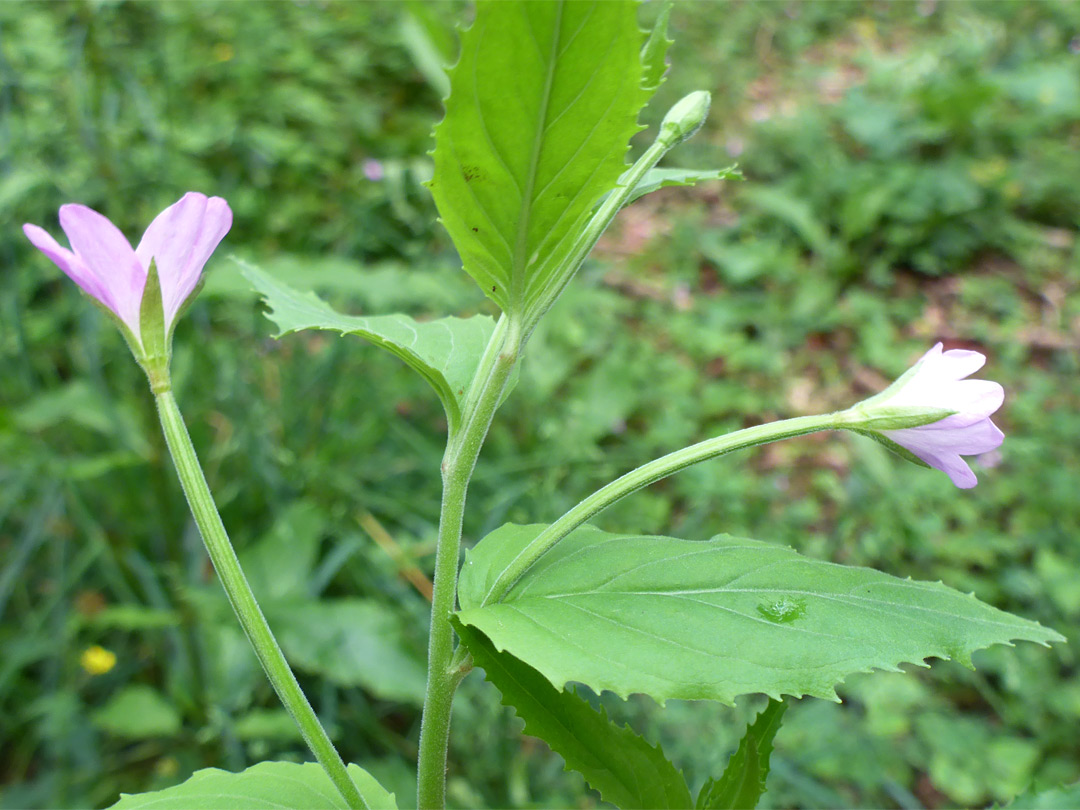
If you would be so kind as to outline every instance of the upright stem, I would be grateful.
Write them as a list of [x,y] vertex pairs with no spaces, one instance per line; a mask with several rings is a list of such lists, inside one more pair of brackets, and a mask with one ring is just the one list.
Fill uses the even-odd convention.
[[306,698],[273,635],[244,575],[215,505],[173,394],[161,380],[152,380],[162,428],[186,497],[211,559],[234,610],[262,666],[280,699],[299,727],[306,742],[350,808],[367,810],[367,806],[347,771],[346,767]]
[[613,503],[642,488],[696,463],[745,448],[819,431],[843,426],[841,413],[802,417],[756,426],[707,440],[673,452],[629,472],[590,495],[546,528],[515,557],[495,580],[484,599],[483,605],[501,600],[534,563],[570,532]]
[[519,328],[504,315],[500,321],[478,370],[477,380],[467,396],[461,426],[457,434],[450,437],[442,465],[443,493],[434,573],[427,684],[421,728],[418,762],[418,805],[421,810],[439,809],[445,806],[445,779],[452,699],[460,678],[451,665],[454,652],[452,627],[449,621],[455,605],[462,524],[468,486],[479,453],[508,380],[517,360],[521,345]]

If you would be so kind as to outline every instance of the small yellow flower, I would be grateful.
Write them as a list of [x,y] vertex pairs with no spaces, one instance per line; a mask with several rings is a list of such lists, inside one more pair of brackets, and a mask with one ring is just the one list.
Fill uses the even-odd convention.
[[80,658],[80,664],[89,675],[99,675],[107,673],[114,668],[117,659],[115,653],[97,645],[85,649]]
[[235,54],[234,48],[231,44],[224,42],[218,42],[213,49],[213,54],[216,62],[226,62],[230,61],[234,58]]

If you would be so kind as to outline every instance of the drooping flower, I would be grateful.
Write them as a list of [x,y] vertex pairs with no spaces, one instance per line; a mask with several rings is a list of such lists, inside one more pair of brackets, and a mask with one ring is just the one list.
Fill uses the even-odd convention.
[[178,312],[197,285],[203,268],[210,255],[231,227],[232,213],[224,199],[190,192],[158,215],[146,230],[137,248],[133,249],[119,229],[105,216],[83,205],[69,204],[60,207],[60,223],[71,245],[70,250],[63,247],[41,227],[25,223],[23,230],[29,240],[85,291],[118,317],[141,348],[144,337],[141,333],[140,313],[150,267],[153,260],[160,285],[165,336],[170,334]]
[[961,456],[986,453],[1000,446],[1005,436],[989,418],[1003,404],[1004,390],[1000,384],[990,381],[965,379],[983,366],[987,358],[979,352],[964,350],[943,351],[940,341],[912,368],[883,392],[851,409],[855,429],[872,435],[888,445],[897,445],[922,462],[946,473],[958,488],[972,488],[978,480]]

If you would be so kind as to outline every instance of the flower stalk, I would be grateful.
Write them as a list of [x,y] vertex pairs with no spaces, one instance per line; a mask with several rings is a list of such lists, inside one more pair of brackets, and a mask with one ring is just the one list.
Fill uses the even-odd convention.
[[298,726],[306,743],[350,808],[367,810],[367,806],[348,773],[345,765],[300,687],[279,646],[250,588],[217,510],[174,396],[167,384],[159,383],[155,388],[156,405],[167,444],[191,511],[213,564],[230,602],[273,688]]
[[800,417],[756,426],[706,440],[668,454],[627,473],[593,493],[552,523],[521,551],[496,579],[483,600],[483,606],[501,600],[533,564],[567,535],[600,512],[630,494],[697,463],[736,451],[789,438],[841,427],[840,414],[832,414]]

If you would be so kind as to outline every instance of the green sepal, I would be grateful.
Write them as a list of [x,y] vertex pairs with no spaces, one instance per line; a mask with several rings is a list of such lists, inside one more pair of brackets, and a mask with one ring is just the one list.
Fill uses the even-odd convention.
[[770,759],[774,738],[781,725],[782,718],[787,706],[786,702],[770,699],[768,705],[748,727],[744,736],[720,778],[707,780],[699,793],[696,805],[697,810],[753,810],[766,790],[766,782],[770,767]]
[[688,94],[674,104],[663,120],[660,127],[660,138],[665,139],[669,147],[673,147],[691,138],[703,125],[707,117],[711,104],[711,94],[703,89]]
[[170,348],[166,327],[160,281],[155,261],[151,260],[140,306],[140,327],[142,350],[142,355],[136,357],[150,379],[151,385],[155,392],[168,383]]
[[850,428],[854,432],[872,439],[880,444],[896,455],[912,463],[931,470],[931,465],[921,459],[910,451],[883,435],[874,431],[855,428]]
[[875,431],[908,429],[920,427],[938,422],[957,413],[957,411],[943,408],[931,408],[924,406],[895,406],[883,405],[869,410],[861,403],[844,412],[839,424],[850,429]]
[[642,50],[641,57],[644,69],[641,83],[642,89],[651,92],[655,91],[664,81],[667,64],[665,59],[667,50],[674,41],[667,36],[667,30],[672,6],[672,2],[665,2]]
[[876,404],[890,398],[894,393],[898,391],[914,376],[925,360],[920,360],[881,392],[859,403],[856,407],[864,407]]

